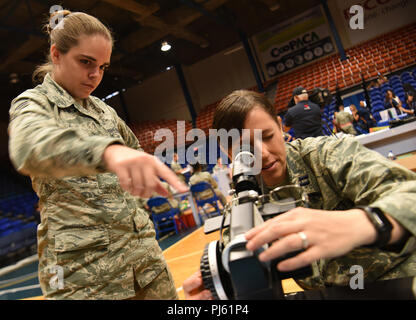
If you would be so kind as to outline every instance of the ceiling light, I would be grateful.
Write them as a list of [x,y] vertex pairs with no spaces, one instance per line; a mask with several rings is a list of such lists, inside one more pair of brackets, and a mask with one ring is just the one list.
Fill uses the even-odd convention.
[[10,79],[10,83],[15,84],[19,82],[19,77],[17,73],[12,73],[9,75]]
[[161,51],[169,51],[171,48],[171,46],[168,42],[164,41],[163,43],[162,41]]

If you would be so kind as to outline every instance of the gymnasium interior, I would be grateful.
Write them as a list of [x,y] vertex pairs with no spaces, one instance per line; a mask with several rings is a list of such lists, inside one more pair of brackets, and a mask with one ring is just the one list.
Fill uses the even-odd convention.
[[[113,108],[134,133],[144,151],[153,155],[159,152],[163,139],[156,138],[165,129],[172,133],[175,148],[167,153],[176,152],[187,184],[191,175],[187,154],[195,155],[204,148],[206,160],[210,158],[209,147],[213,116],[219,102],[232,91],[239,89],[252,90],[266,95],[273,104],[276,115],[283,115],[289,109],[294,88],[299,86],[326,95],[321,105],[323,134],[328,136],[337,134],[333,118],[340,103],[347,107],[364,101],[376,124],[369,132],[358,132],[356,137],[364,146],[377,151],[386,157],[393,155],[395,161],[416,173],[416,123],[413,116],[388,112],[384,102],[387,90],[393,90],[406,109],[406,94],[416,88],[416,1],[402,0],[156,0],[65,0],[58,2],[46,0],[0,0],[0,80],[1,86],[0,147],[0,300],[44,300],[38,278],[37,227],[41,218],[37,210],[38,196],[33,190],[30,178],[18,173],[10,161],[8,146],[9,109],[11,101],[22,92],[33,87],[32,74],[37,65],[44,62],[49,45],[42,26],[52,7],[58,5],[66,9],[88,13],[98,18],[111,28],[115,39],[110,65],[94,95]],[[205,245],[219,237],[218,231],[206,234],[203,223],[207,218],[221,215],[222,206],[215,200],[215,205],[199,204],[190,193],[176,196],[179,208],[158,224],[157,240],[172,273],[179,298],[185,299],[182,284],[191,275],[198,270]],[[229,169],[216,173],[212,161],[203,168],[215,177],[224,196],[231,200]],[[283,288],[286,293],[302,290],[292,279],[283,281]],[[186,133],[197,128],[203,139],[186,139]],[[168,167],[171,163],[165,152],[163,160]],[[358,4],[362,10],[350,11],[351,7]],[[222,155],[217,148],[215,159]]]

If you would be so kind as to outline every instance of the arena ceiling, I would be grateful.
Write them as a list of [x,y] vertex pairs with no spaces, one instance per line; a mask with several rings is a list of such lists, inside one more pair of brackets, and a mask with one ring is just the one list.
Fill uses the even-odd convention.
[[[239,43],[242,35],[249,37],[319,4],[321,0],[143,0],[70,0],[66,1],[26,0],[0,1],[0,76],[2,112],[1,119],[7,121],[7,112],[12,98],[28,88],[33,87],[31,75],[35,67],[44,61],[49,45],[42,28],[52,6],[59,5],[72,11],[81,11],[94,15],[111,28],[116,40],[110,68],[106,72],[102,83],[93,95],[104,97],[117,90],[130,87],[177,64],[190,65]],[[167,41],[173,46],[169,52],[160,51],[162,41]]]

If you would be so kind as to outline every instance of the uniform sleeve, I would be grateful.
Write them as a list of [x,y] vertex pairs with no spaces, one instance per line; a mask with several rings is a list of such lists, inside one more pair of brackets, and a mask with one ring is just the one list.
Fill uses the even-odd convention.
[[104,107],[109,109],[112,114],[117,121],[117,128],[124,141],[125,145],[131,148],[141,151],[143,151],[138,139],[134,133],[130,128],[125,122],[124,120],[120,118],[115,110],[111,107],[107,105],[99,99],[95,101],[101,104],[105,104],[105,106]]
[[384,213],[388,214],[414,235],[416,235],[416,212],[414,203],[416,198],[416,174],[402,166],[384,157],[379,153],[366,148],[353,138],[346,137],[342,139],[334,140],[330,143],[325,143],[321,155],[321,161],[326,164],[325,166],[340,191],[342,196],[351,200],[356,205],[367,205],[381,209]]
[[10,111],[10,121],[8,130],[9,136],[9,155],[14,166],[21,174],[43,177],[59,178],[65,176],[81,176],[106,172],[102,159],[103,152],[107,146],[115,143],[124,144],[123,140],[106,136],[88,135],[74,128],[60,125],[54,116],[54,111],[46,97],[39,94],[32,94],[28,95],[21,95],[12,101]]

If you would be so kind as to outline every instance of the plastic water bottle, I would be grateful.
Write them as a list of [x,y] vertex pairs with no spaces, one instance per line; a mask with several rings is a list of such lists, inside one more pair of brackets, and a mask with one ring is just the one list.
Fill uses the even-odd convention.
[[390,150],[388,154],[387,158],[391,160],[395,160],[396,158],[392,151]]

